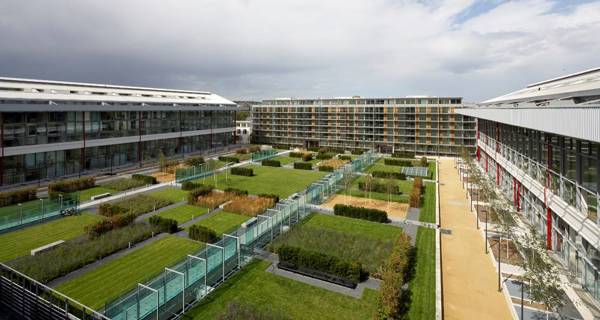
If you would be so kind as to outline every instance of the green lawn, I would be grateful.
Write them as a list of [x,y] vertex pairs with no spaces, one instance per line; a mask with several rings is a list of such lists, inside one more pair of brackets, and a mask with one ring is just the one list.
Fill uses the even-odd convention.
[[235,228],[250,218],[246,216],[241,215],[224,211],[221,211],[212,216],[195,223],[195,225],[201,225],[205,227],[209,228],[215,231],[219,236],[224,233],[229,231]]
[[202,247],[200,243],[177,236],[167,236],[167,237],[109,262],[78,277],[62,284],[56,288],[59,292],[63,293],[95,309],[102,307],[107,302],[119,296],[136,287],[138,283],[143,282],[163,272],[165,267],[171,266],[187,255],[196,252]]
[[252,165],[246,166],[253,169],[255,175],[251,177],[242,176],[220,173],[217,176],[217,181],[216,186],[214,177],[208,177],[195,180],[194,182],[212,185],[219,189],[223,189],[230,187],[246,190],[251,194],[277,194],[282,199],[286,198],[292,194],[303,190],[313,182],[326,175],[326,173],[320,172],[274,167],[267,167]]
[[[41,209],[41,203],[43,202],[38,199],[34,200],[33,200],[25,202],[21,204],[21,208],[19,208],[18,204],[2,207],[0,207],[0,222],[2,221],[2,217],[5,216],[18,216],[21,209],[24,212],[31,210]],[[46,199],[43,200],[46,201]]]
[[[402,168],[401,166],[385,165],[384,162],[384,157],[378,160],[366,170],[367,173],[371,173],[375,171],[394,172],[401,172]],[[425,179],[435,179],[436,175],[436,165],[435,161],[428,162],[428,166],[429,176]],[[419,166],[419,160],[412,160],[414,166]],[[406,159],[409,160],[411,159]]]
[[30,254],[31,250],[59,240],[67,240],[72,239],[84,234],[84,227],[102,219],[100,216],[84,213],[82,215],[56,219],[49,222],[2,234],[0,234],[0,262],[8,261],[21,256]]
[[191,319],[200,320],[217,319],[225,311],[227,304],[233,301],[255,305],[258,309],[269,310],[288,315],[292,319],[318,320],[339,319],[357,320],[372,319],[377,305],[377,292],[366,288],[361,300],[275,275],[264,271],[270,264],[264,261],[254,261],[228,280],[188,313]]
[[105,193],[110,193],[112,194],[117,193],[113,190],[105,187],[100,186],[96,186],[88,189],[82,190],[79,192],[80,200],[81,202],[90,200],[92,196],[93,196]]
[[436,300],[435,293],[436,288],[435,273],[435,230],[422,227],[419,227],[417,232],[416,247],[416,262],[414,268],[414,276],[409,283],[409,287],[411,296],[411,301],[408,313],[409,319],[418,320],[435,319],[435,304]]
[[423,200],[423,204],[420,210],[420,221],[434,223],[436,222],[436,190],[435,183],[429,182],[425,184]]
[[186,201],[188,193],[189,192],[173,187],[167,187],[151,193],[149,195],[156,198],[170,201],[174,203],[184,201]]
[[[396,202],[407,203],[409,198],[410,193],[412,189],[413,182],[408,180],[396,180],[400,190],[402,194],[392,194],[390,199],[387,193],[371,192],[370,191],[370,195],[366,192],[359,189],[359,182],[363,181],[367,178],[365,176],[361,176],[353,181],[351,186],[348,191],[341,189],[343,190],[338,191],[338,194],[343,194],[358,197],[368,198],[386,201],[391,200]],[[376,178],[383,181],[386,179],[382,179]]]
[[301,158],[297,158],[286,156],[278,156],[270,159],[278,161],[280,161],[280,162],[282,166],[284,165],[291,164],[298,161],[301,161]]
[[402,233],[402,229],[393,226],[380,223],[340,216],[334,216],[319,214],[315,214],[309,218],[302,224],[311,227],[319,227],[346,233],[356,234],[367,238],[379,240],[386,240],[395,239]]
[[179,225],[180,225],[192,219],[207,213],[209,209],[196,206],[186,204],[160,212],[157,216],[176,220]]

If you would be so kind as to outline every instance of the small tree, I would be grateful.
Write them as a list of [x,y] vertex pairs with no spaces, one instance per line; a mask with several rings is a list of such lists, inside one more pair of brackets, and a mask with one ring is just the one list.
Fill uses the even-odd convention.
[[365,179],[364,188],[365,186],[365,191],[367,192],[368,198],[369,200],[371,196],[371,191],[373,184],[373,178],[371,175],[367,175]]

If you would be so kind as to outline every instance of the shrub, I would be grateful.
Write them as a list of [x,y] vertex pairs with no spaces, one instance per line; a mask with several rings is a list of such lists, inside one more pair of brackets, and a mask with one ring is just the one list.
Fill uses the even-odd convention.
[[419,165],[422,167],[428,167],[428,159],[426,157],[422,157],[420,160]]
[[224,206],[224,210],[228,212],[237,213],[242,215],[254,217],[262,213],[268,209],[273,207],[276,203],[274,198],[270,197],[262,197],[252,198],[245,196],[239,196],[232,199],[229,203]]
[[357,155],[361,155],[365,152],[361,149],[354,149],[353,151],[352,149],[352,154]]
[[295,162],[294,165],[294,169],[311,170],[312,170],[312,164],[307,162]]
[[201,196],[197,198],[195,204],[199,206],[205,207],[210,209],[214,209],[220,205],[234,198],[235,196],[234,194],[223,192],[217,192],[213,191],[208,194]]
[[377,222],[386,223],[389,221],[386,212],[381,210],[361,207],[352,206],[340,204],[336,204],[334,207],[334,214],[337,215],[360,219]]
[[264,159],[266,160],[262,160],[261,164],[264,166],[281,167],[281,165],[280,161],[276,160],[268,159]]
[[319,171],[329,172],[333,172],[334,170],[335,169],[331,166],[330,166],[323,165],[318,167]]
[[50,183],[48,186],[48,194],[50,198],[54,199],[58,197],[58,195],[77,191],[91,188],[95,186],[95,177],[83,177],[81,178],[77,178],[62,180]]
[[399,166],[408,167],[412,167],[412,162],[408,160],[396,159],[389,158],[385,158],[384,160],[384,164],[386,165]]
[[37,199],[36,192],[37,194],[37,187],[28,187],[21,189],[12,191],[8,191],[0,192],[0,207],[8,206],[11,205],[25,202]]
[[149,218],[149,223],[154,226],[159,230],[162,232],[173,233],[177,232],[178,230],[178,224],[176,220],[162,217],[160,216],[153,216]]
[[198,166],[205,163],[205,159],[201,156],[197,156],[193,157],[189,157],[183,162],[188,166]]
[[189,238],[194,240],[199,241],[206,243],[212,243],[218,241],[220,238],[214,230],[201,225],[192,225],[188,230],[188,234]]
[[229,187],[225,189],[224,192],[231,193],[238,196],[241,195],[248,195],[248,191],[232,187]]
[[143,181],[134,179],[123,178],[119,178],[105,183],[102,183],[101,186],[104,187],[117,191],[123,191],[127,190],[144,186],[147,184]]
[[279,195],[273,194],[259,194],[258,197],[265,198],[269,198],[273,199],[275,203],[279,202]]
[[220,161],[231,163],[229,162],[238,163],[240,162],[239,158],[232,156],[219,156],[218,159]]
[[396,172],[378,171],[374,171],[370,174],[374,177],[379,178],[395,179],[402,180],[406,180],[406,176],[404,173],[400,172]]
[[316,157],[316,159],[323,160],[325,160],[333,158],[336,155],[333,153],[323,152],[319,152]]
[[188,193],[188,204],[194,205],[199,197],[207,195],[211,193],[213,189],[213,187],[212,186],[200,185],[195,188]]
[[321,151],[320,150],[320,148],[318,147],[311,147],[307,148],[308,151],[317,152]]
[[70,240],[63,244],[51,250],[32,256],[28,255],[17,259],[9,263],[14,268],[26,274],[43,283],[51,281],[120,250],[127,248],[131,244],[135,244],[149,238],[155,230],[152,226],[145,224],[134,224],[117,230],[112,230],[92,239],[81,238]]
[[423,185],[422,179],[419,177],[415,177],[413,183],[413,188],[410,195],[409,202],[410,207],[419,208],[421,204],[421,197],[422,193]]
[[279,261],[284,263],[284,265],[303,271],[303,269],[309,269],[306,271],[317,271],[325,273],[345,279],[357,284],[361,279],[361,275],[363,271],[361,264],[357,262],[350,262],[344,261],[336,257],[318,252],[307,250],[297,247],[283,245],[278,248]]
[[382,271],[382,281],[379,294],[378,309],[375,319],[399,319],[404,312],[403,307],[410,293],[402,289],[407,278],[410,256],[409,258],[410,246],[408,235],[402,234],[398,239],[390,256],[387,260]]
[[414,152],[406,151],[397,151],[393,153],[392,152],[392,157],[397,158],[407,158],[411,159],[414,158],[415,154]]
[[89,225],[84,228],[85,231],[90,239],[95,238],[112,230],[122,228],[131,224],[135,220],[136,216],[132,214],[118,214]]
[[328,166],[334,168],[332,169],[337,169],[341,167],[345,164],[347,163],[347,161],[338,159],[328,159],[330,160],[325,160],[320,162],[319,166]]
[[248,152],[249,151],[245,148],[240,148],[242,149],[237,149],[236,152],[236,154],[247,154]]
[[235,167],[231,168],[231,174],[233,175],[248,176],[252,176],[254,175],[253,170],[252,168],[240,167]]
[[141,181],[145,183],[146,184],[156,184],[157,182],[156,178],[155,177],[141,174],[134,174],[130,177],[133,179]]
[[192,190],[203,187],[207,187],[206,186],[200,183],[196,183],[191,181],[186,181],[181,184],[181,189],[187,191]]
[[[259,146],[251,146],[248,148],[248,152],[252,153],[257,152],[261,150],[261,147]],[[281,148],[284,149],[286,148]]]
[[379,181],[375,181],[372,183],[370,189],[372,190],[367,190],[365,181],[360,181],[358,184],[359,190],[364,191],[369,191],[382,193],[401,194],[400,189],[399,191],[399,186],[395,184],[391,190],[388,190],[388,186],[384,183]]
[[302,156],[302,160],[306,162],[311,161],[313,158],[313,154],[311,153],[304,153]]
[[290,152],[289,155],[291,157],[297,158],[301,158],[304,154],[301,152]]
[[352,161],[351,156],[347,155],[338,155],[338,159],[347,161],[351,161],[351,159]]
[[122,200],[115,203],[104,203],[99,206],[99,215],[109,216],[129,214],[135,215],[136,217],[148,212],[167,206],[174,202],[164,199],[155,198],[151,196],[143,195],[138,195],[131,198]]

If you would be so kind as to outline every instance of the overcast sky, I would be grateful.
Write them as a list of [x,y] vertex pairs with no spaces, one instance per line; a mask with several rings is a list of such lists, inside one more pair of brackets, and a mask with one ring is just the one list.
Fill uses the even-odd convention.
[[469,101],[480,101],[518,89],[529,83],[569,73],[600,66],[600,1],[542,0],[507,1],[365,0],[214,0],[174,1],[0,0],[0,76],[207,90],[232,99],[257,99],[281,97],[334,97],[345,96],[384,97],[414,95],[463,96]]

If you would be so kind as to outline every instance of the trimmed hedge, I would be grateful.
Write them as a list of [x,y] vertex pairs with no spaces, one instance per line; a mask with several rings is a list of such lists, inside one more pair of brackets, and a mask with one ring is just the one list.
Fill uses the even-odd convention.
[[318,271],[345,279],[355,284],[359,283],[364,270],[359,262],[348,262],[340,259],[334,256],[290,246],[283,245],[278,248],[279,261],[290,267],[297,269],[300,271]]
[[311,161],[313,158],[313,154],[311,153],[307,153],[303,155],[302,156],[302,160],[306,162]]
[[193,205],[195,205],[198,198],[198,197],[207,195],[208,194],[213,190],[213,186],[199,185],[188,193],[188,204]]
[[146,195],[138,195],[131,198],[122,200],[115,203],[104,203],[99,206],[98,213],[101,215],[109,217],[118,215],[134,214],[136,217],[148,212],[167,206],[173,203],[172,201],[156,198]]
[[317,152],[321,151],[320,150],[320,148],[318,147],[311,147],[307,148],[308,151]]
[[48,194],[50,198],[54,199],[58,197],[58,195],[77,191],[91,188],[95,186],[95,177],[83,177],[81,178],[77,178],[62,180],[50,183],[48,187]]
[[199,241],[206,243],[212,243],[218,241],[220,238],[214,230],[201,225],[192,225],[188,230],[188,234],[189,238],[194,240]]
[[137,180],[142,181],[146,184],[156,184],[157,182],[156,177],[151,176],[147,175],[139,174],[134,174],[130,177],[133,179]]
[[353,159],[348,155],[340,155],[339,154],[338,159],[343,160],[351,161]]
[[289,155],[290,157],[299,158],[303,157],[304,154],[301,152],[290,152]]
[[389,158],[384,159],[384,165],[400,166],[407,167],[412,167],[413,165],[411,161],[409,160],[395,159]]
[[304,162],[295,162],[294,165],[294,169],[308,170],[312,170],[312,163]]
[[202,164],[205,163],[205,159],[201,156],[197,156],[195,157],[190,157],[186,159],[185,159],[184,163],[189,166],[197,166]]
[[124,178],[117,178],[119,179],[112,180],[108,182],[100,184],[100,186],[113,190],[118,191],[123,191],[144,186],[147,184],[143,181],[134,179]]
[[[388,193],[388,187],[385,183],[374,181],[371,186],[371,192]],[[361,180],[358,184],[359,190],[364,191],[369,191],[367,190],[366,189],[366,182]],[[399,187],[396,183],[391,190],[391,194],[401,194]]]
[[173,219],[166,218],[159,216],[153,216],[149,218],[149,223],[154,226],[159,230],[162,232],[173,233],[177,232],[179,230],[177,221]]
[[231,193],[237,195],[248,195],[248,191],[246,190],[236,188],[232,187],[229,187],[225,189],[222,191],[229,193]]
[[219,161],[228,162],[238,163],[240,162],[239,158],[232,156],[219,156],[218,159]]
[[323,165],[325,166],[320,166],[318,167],[319,171],[329,172],[333,172],[334,170],[335,169],[331,166],[329,166]]
[[352,154],[355,155],[361,155],[365,152],[363,150],[359,149],[354,149],[356,150],[352,150]]
[[261,164],[264,166],[281,167],[281,162],[277,160],[267,159],[263,160],[262,160]]
[[413,183],[413,188],[410,195],[409,201],[410,207],[417,208],[419,208],[421,204],[421,198],[423,186],[422,178],[418,177],[415,177]]
[[131,214],[125,214],[123,215],[115,215],[92,224],[86,226],[84,229],[90,239],[96,238],[110,231],[124,227],[131,224],[135,219],[137,215]]
[[415,153],[414,152],[406,151],[399,151],[392,153],[392,157],[397,158],[411,158],[411,159],[415,157]]
[[396,179],[401,180],[406,180],[406,176],[404,173],[400,172],[394,172],[378,171],[374,171],[371,173],[373,177],[380,178]]
[[360,219],[377,222],[385,223],[389,222],[386,212],[381,210],[368,208],[358,207],[340,204],[336,204],[334,207],[334,214],[337,215]]
[[21,189],[12,191],[8,191],[0,192],[0,207],[8,206],[11,205],[25,202],[37,199],[36,192],[37,194],[37,187],[28,187]]
[[182,183],[181,184],[181,189],[187,191],[195,189],[200,187],[202,184],[191,182],[193,181],[186,181]]
[[269,198],[273,199],[275,203],[278,203],[279,201],[279,196],[275,194],[259,194],[256,196],[264,198]]
[[257,152],[261,150],[261,147],[259,146],[251,146],[248,148],[248,152],[252,153]]
[[324,152],[319,152],[316,157],[316,159],[323,160],[325,160],[333,158],[335,155],[334,153]]
[[233,175],[248,176],[252,176],[254,175],[253,170],[252,168],[240,167],[235,167],[231,168],[231,174]]
[[240,149],[238,149],[236,150],[236,154],[246,154],[248,153],[248,149],[244,148]]
[[421,167],[428,167],[428,161],[427,157],[423,157],[421,158],[419,163]]

